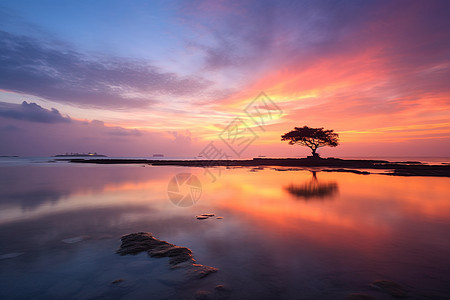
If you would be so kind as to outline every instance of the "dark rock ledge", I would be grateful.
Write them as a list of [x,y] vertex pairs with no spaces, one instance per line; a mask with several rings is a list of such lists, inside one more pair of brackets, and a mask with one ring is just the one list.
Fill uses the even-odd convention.
[[190,249],[186,247],[181,247],[153,237],[152,233],[140,232],[138,233],[134,233],[122,236],[121,239],[122,243],[120,247],[117,251],[118,254],[123,255],[129,255],[127,254],[135,255],[142,252],[147,252],[149,256],[161,258],[162,257],[169,257],[169,263],[172,268],[185,268],[188,275],[197,278],[203,278],[218,271],[218,269],[213,267],[197,264]]
[[[445,177],[450,177],[450,165],[446,164],[436,165],[429,165],[418,162],[412,162],[408,161],[400,162],[392,162],[381,160],[357,160],[333,158],[320,158],[309,157],[305,158],[256,158],[244,160],[161,160],[137,159],[62,159],[74,163],[114,164],[147,164],[156,166],[169,165],[195,167],[201,167],[205,168],[222,166],[229,167],[244,167],[259,168],[272,166],[273,167],[300,167],[307,168],[314,167],[327,168],[327,172],[331,169],[338,169],[337,172],[351,172],[359,174],[368,174],[367,169],[382,170],[389,170],[381,174],[395,176],[422,176]],[[278,171],[282,171],[289,170],[279,168]],[[359,172],[358,169],[365,169]]]

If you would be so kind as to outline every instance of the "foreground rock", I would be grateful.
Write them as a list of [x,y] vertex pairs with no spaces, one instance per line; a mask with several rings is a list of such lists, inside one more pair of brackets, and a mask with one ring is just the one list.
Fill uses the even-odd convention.
[[190,249],[186,247],[181,247],[156,238],[150,233],[142,232],[125,235],[121,239],[122,243],[120,247],[117,251],[118,254],[123,255],[134,255],[146,251],[150,257],[169,257],[169,262],[172,268],[186,268],[189,276],[196,278],[203,278],[219,270],[216,268],[197,264]]

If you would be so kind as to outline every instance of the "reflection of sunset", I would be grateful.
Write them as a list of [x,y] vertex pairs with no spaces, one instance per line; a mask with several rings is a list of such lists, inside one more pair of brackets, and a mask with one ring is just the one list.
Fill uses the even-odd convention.
[[[175,175],[177,170],[172,168],[159,168],[155,167],[149,168],[124,166],[114,167],[107,166],[94,169],[89,167],[82,168],[56,167],[38,167],[29,169],[25,174],[21,172],[17,174],[30,182],[25,188],[20,180],[10,184],[8,190],[3,188],[3,192],[19,192],[33,199],[34,195],[40,193],[43,185],[40,181],[52,183],[53,188],[49,187],[48,196],[56,203],[45,201],[30,209],[24,209],[14,203],[3,207],[0,211],[0,223],[23,218],[36,218],[48,215],[71,211],[75,209],[102,208],[109,206],[118,206],[122,207],[131,206],[149,207],[163,209],[171,208],[173,204],[167,200],[167,184],[170,176]],[[200,172],[199,168],[192,172]],[[7,168],[3,171],[8,172]]]
[[[20,245],[0,253],[21,253],[23,239],[30,241],[38,240],[41,246],[53,249],[82,249],[105,242],[110,246],[100,252],[114,254],[120,235],[132,232],[148,231],[172,243],[190,248],[198,259],[219,268],[221,277],[233,282],[235,288],[243,278],[264,286],[267,280],[259,281],[267,268],[285,284],[297,276],[317,279],[328,278],[329,274],[346,274],[350,281],[359,280],[362,287],[366,286],[380,274],[400,280],[412,285],[419,275],[412,276],[417,270],[431,272],[431,276],[443,276],[439,267],[447,256],[448,243],[445,239],[450,223],[450,204],[447,200],[449,191],[448,178],[424,177],[402,177],[382,175],[361,175],[349,173],[317,172],[284,168],[215,168],[210,170],[218,176],[215,182],[202,168],[121,166],[65,166],[15,167],[0,169],[0,176],[5,174],[25,180],[27,185],[18,180],[11,184],[0,181],[0,233],[15,241],[1,246]],[[201,182],[202,190],[201,198],[193,206],[183,207],[175,205],[168,196],[168,182],[179,173],[196,175]],[[213,212],[213,217],[198,221],[196,215]],[[321,186],[333,186],[336,191],[323,193]],[[288,186],[299,188],[300,193],[289,193]],[[286,288],[296,289],[299,284],[296,280]],[[141,259],[135,266],[149,268]],[[75,245],[67,244],[67,240],[81,241]],[[439,282],[429,284],[441,288]],[[55,259],[51,251],[50,260]],[[421,281],[419,285],[428,286]]]
[[[177,208],[169,200],[167,194],[167,185],[170,178],[179,172],[180,168],[160,167],[117,167],[124,180],[105,181],[103,185],[90,190],[88,181],[82,176],[73,177],[82,169],[77,169],[73,176],[66,172],[65,176],[72,177],[71,183],[81,180],[71,194],[59,200],[56,205],[46,203],[28,212],[24,212],[19,208],[5,207],[2,211],[2,221],[23,217],[32,218],[48,214],[53,214],[80,208],[114,206],[141,206],[166,211],[167,215],[188,213],[197,214],[200,207],[222,214],[240,215],[242,220],[270,231],[286,231],[307,236],[312,239],[321,240],[323,235],[330,234],[339,228],[348,234],[352,232],[365,237],[384,238],[394,233],[396,227],[418,219],[447,220],[450,216],[450,204],[447,200],[448,192],[448,178],[396,177],[381,175],[361,175],[342,173],[316,172],[317,182],[326,184],[332,182],[340,192],[330,194],[332,201],[301,201],[285,189],[289,185],[302,186],[311,182],[313,175],[310,171],[276,171],[269,168],[250,173],[248,168],[222,169],[216,182],[212,183],[210,177],[199,168],[189,169],[202,180],[203,191],[199,202],[191,208]],[[110,168],[99,168],[96,176],[104,176],[110,173]],[[141,214],[135,214],[126,218],[142,218]],[[305,226],[310,229],[306,231],[300,230]],[[218,173],[218,168],[213,171]],[[156,172],[161,172],[155,177]]]
[[[396,214],[402,219],[417,218],[448,218],[450,214],[450,204],[447,200],[448,190],[448,178],[396,177],[381,175],[371,175],[367,176],[344,173],[317,172],[318,183],[336,182],[340,192],[333,196],[334,201],[328,203],[296,201],[284,188],[290,184],[301,185],[311,181],[312,173],[308,171],[275,171],[268,168],[262,171],[250,172],[247,168],[223,170],[215,183],[211,183],[211,178],[199,168],[192,169],[202,182],[204,192],[198,203],[204,205],[217,205],[230,211],[281,222],[277,216],[311,221],[364,230],[368,228],[383,226],[385,222],[381,219],[383,215]],[[155,167],[140,168],[119,167],[122,173],[134,174],[135,180],[127,179],[123,181],[107,182],[102,186],[97,186],[93,189],[88,189],[88,182],[82,177],[76,177],[81,180],[74,192],[63,201],[62,206],[47,205],[44,209],[69,209],[79,206],[101,206],[107,204],[151,204],[155,205],[168,204],[167,195],[167,185],[170,178],[176,174],[179,168],[156,168],[165,172],[157,176],[153,176]],[[103,169],[99,174],[109,173],[109,169]],[[70,181],[75,184],[75,176]],[[146,174],[152,175],[147,179]]]
[[[340,228],[345,231],[358,233],[366,237],[385,237],[394,230],[396,225],[410,222],[417,218],[429,218],[447,220],[450,216],[450,204],[447,200],[448,190],[447,178],[417,178],[394,177],[383,175],[371,175],[367,176],[343,173],[338,174],[318,172],[317,179],[326,182],[331,181],[336,182],[339,188],[339,193],[332,202],[308,202],[296,201],[282,188],[291,183],[309,182],[312,173],[305,171],[291,171],[279,172],[268,170],[251,173],[244,169],[240,169],[221,177],[218,185],[207,185],[205,195],[214,195],[219,209],[224,209],[231,213],[240,215],[253,225],[257,224],[271,231],[287,230],[309,236],[315,239],[322,239],[318,233],[333,232]],[[318,228],[309,233],[301,230],[302,226],[310,227],[313,223]]]

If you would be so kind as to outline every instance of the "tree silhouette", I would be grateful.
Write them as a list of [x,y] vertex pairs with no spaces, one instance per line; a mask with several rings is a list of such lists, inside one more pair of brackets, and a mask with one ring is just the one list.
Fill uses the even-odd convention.
[[297,144],[308,147],[312,150],[312,154],[314,157],[318,157],[316,150],[320,147],[326,146],[335,147],[338,145],[338,134],[331,130],[324,130],[324,128],[311,128],[307,126],[302,127],[296,127],[291,131],[281,136],[281,141],[289,141],[289,144],[292,145]]

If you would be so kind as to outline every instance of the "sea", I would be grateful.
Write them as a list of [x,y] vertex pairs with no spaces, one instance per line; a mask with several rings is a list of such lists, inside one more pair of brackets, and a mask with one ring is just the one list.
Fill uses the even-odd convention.
[[[344,299],[354,297],[371,297],[375,299],[393,299],[394,295],[417,299],[449,299],[450,292],[450,177],[407,177],[371,174],[336,173],[304,168],[238,167],[195,168],[174,166],[75,164],[49,157],[0,157],[0,299]],[[196,263],[217,268],[217,272],[202,278],[193,278],[186,267],[173,267],[167,258],[150,257],[146,252],[122,256],[117,253],[123,235],[137,232],[151,232],[154,237],[191,250]],[[449,164],[450,158],[398,157],[369,157],[359,159],[377,159],[393,161],[418,161],[429,164]],[[211,214],[206,218],[197,218],[203,214]]]

